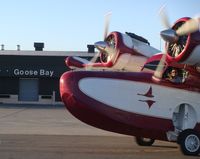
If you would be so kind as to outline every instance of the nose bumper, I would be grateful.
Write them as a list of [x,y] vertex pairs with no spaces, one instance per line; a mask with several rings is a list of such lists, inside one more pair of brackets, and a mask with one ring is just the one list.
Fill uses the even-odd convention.
[[72,103],[73,95],[73,89],[72,87],[74,83],[73,80],[73,73],[71,72],[65,72],[60,78],[60,94],[61,98],[67,109],[68,109],[70,105],[75,105]]
[[[64,101],[65,106],[70,113],[77,118],[83,122],[95,127],[106,130],[119,133],[128,134],[133,133],[129,131],[131,130],[127,125],[122,122],[120,122],[113,117],[112,116],[113,112],[115,112],[119,115],[119,111],[118,114],[115,109],[114,111],[113,109],[98,102],[93,99],[88,97],[80,90],[79,85],[79,80],[85,77],[86,76],[85,73],[75,72],[66,72],[61,76],[60,81],[60,93],[63,103]],[[129,130],[128,132],[126,131]]]

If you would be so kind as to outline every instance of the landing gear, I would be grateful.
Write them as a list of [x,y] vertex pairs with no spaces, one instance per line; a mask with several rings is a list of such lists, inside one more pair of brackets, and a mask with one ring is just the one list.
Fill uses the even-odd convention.
[[135,137],[135,139],[136,143],[140,146],[152,146],[152,144],[153,144],[155,140],[154,139],[139,137]]
[[180,146],[180,148],[183,154],[187,155],[191,155],[195,156],[199,154],[200,152],[200,136],[199,132],[197,133],[194,129],[197,123],[197,113],[193,106],[189,104],[183,103],[176,107],[175,111],[174,111],[172,119],[175,130],[174,132],[168,132],[167,135],[169,141],[177,141],[177,142]]
[[179,134],[177,143],[180,144],[180,148],[183,154],[187,155],[191,155],[195,156],[199,154],[200,152],[200,136],[196,131],[191,129],[188,129],[183,131]]

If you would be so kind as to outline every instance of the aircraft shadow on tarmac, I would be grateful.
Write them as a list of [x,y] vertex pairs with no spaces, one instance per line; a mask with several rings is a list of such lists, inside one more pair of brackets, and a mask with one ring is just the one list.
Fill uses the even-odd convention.
[[179,148],[177,146],[173,146],[163,145],[152,145],[152,147],[165,148],[174,149],[175,148]]

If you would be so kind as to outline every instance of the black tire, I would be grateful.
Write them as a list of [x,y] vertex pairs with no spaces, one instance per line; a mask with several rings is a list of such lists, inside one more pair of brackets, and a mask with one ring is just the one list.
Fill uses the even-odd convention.
[[140,146],[152,146],[152,144],[153,144],[155,140],[154,139],[139,137],[135,137],[135,139],[136,143]]
[[176,141],[180,144],[180,148],[182,152],[184,155],[188,155],[197,156],[200,152],[200,137],[198,133],[194,130],[190,129],[188,129],[183,131],[179,134],[178,139],[178,141]]

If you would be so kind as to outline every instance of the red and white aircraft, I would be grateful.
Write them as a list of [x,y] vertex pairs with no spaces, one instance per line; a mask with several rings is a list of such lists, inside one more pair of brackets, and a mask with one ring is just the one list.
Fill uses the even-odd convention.
[[[200,43],[199,18],[180,18],[171,28],[161,32],[161,36],[166,42],[166,54],[150,46],[147,40],[141,37],[131,33],[124,34],[117,32],[113,32],[106,36],[104,41],[95,43],[96,48],[100,51],[100,62],[93,62],[77,57],[67,57],[66,62],[67,66],[74,69],[63,74],[60,79],[60,91],[61,97],[66,107],[75,117],[88,124],[98,128],[117,133],[135,136],[138,144],[144,146],[152,145],[155,139],[176,142],[180,145],[182,152],[187,155],[198,155],[200,151],[200,57]],[[175,69],[178,71],[179,81],[172,80],[168,78],[169,73]],[[135,68],[136,63],[141,65]]]

